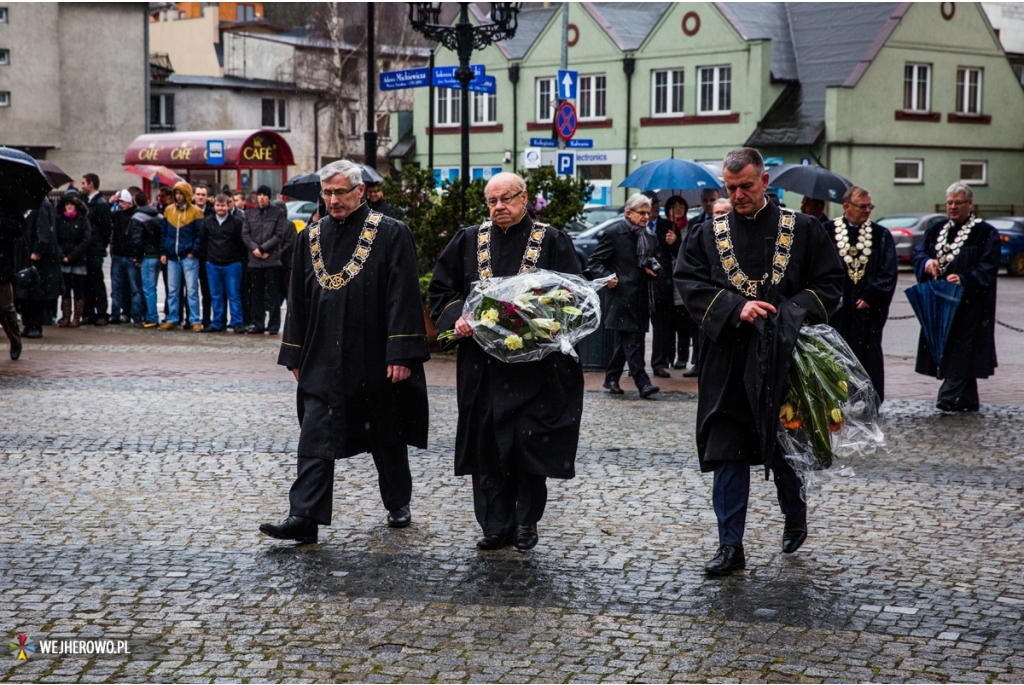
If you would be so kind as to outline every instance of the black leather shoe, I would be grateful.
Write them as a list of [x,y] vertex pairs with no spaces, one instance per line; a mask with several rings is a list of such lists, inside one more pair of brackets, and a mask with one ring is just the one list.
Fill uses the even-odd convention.
[[305,544],[317,542],[318,532],[317,523],[311,519],[298,516],[290,515],[280,524],[273,524],[265,523],[260,525],[259,530],[264,534],[276,539],[287,540],[293,540]]
[[945,412],[951,412],[955,410],[952,405],[948,403],[943,401],[938,401],[935,406],[939,410]]
[[34,339],[38,339],[43,337],[41,329],[37,328],[33,328],[31,329],[26,329],[23,335],[24,338]]
[[684,370],[687,366],[687,362],[684,360],[677,360],[673,365],[674,369]]
[[608,390],[610,394],[624,394],[624,392],[619,385],[618,381],[605,381],[603,387]]
[[18,360],[22,351],[22,344],[20,341],[16,343],[12,343],[10,349],[10,356],[11,360]]
[[517,527],[515,537],[514,546],[517,551],[524,552],[533,548],[538,544],[539,538],[537,532],[536,524],[530,525],[521,525]]
[[670,372],[664,368],[658,368],[653,370],[654,375],[657,377],[666,378],[670,378],[671,376]]
[[659,392],[660,392],[660,388],[652,384],[648,384],[639,390],[639,394],[641,398],[647,398]]
[[734,571],[745,568],[745,562],[744,553],[742,548],[728,545],[722,545],[719,549],[715,556],[705,567],[705,572],[710,575],[722,576],[729,575]]
[[390,511],[387,517],[387,525],[392,528],[403,528],[409,526],[411,522],[411,514],[410,507],[407,505],[391,511]]
[[477,541],[476,546],[482,550],[493,551],[508,546],[513,541],[513,534],[495,534],[485,535]]
[[698,377],[699,373],[699,369],[695,366],[690,369],[684,372],[681,376],[688,378],[693,378]]
[[786,516],[782,544],[782,551],[787,554],[791,554],[797,551],[807,538],[807,526],[806,513],[800,515]]
[[262,335],[264,333],[264,329],[262,327],[258,327],[254,325],[250,325],[245,331],[249,334],[258,334]]
[[233,332],[236,334],[243,334],[247,333],[247,328],[246,326],[238,325],[233,328]]

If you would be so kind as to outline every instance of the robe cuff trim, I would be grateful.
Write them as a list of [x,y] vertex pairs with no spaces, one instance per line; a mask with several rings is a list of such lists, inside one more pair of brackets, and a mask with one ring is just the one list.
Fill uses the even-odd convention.
[[397,334],[389,336],[389,339],[398,338],[408,338],[412,337],[419,338],[423,338],[427,337],[423,334]]
[[804,289],[813,295],[815,299],[818,303],[822,310],[825,318],[825,322],[827,325],[829,321],[829,317],[827,309],[824,306],[820,298],[814,291],[809,289]]
[[724,289],[720,289],[706,310],[701,322],[702,329],[705,321],[710,310],[714,304],[717,300],[725,291]]
[[438,316],[438,321],[442,318],[447,310],[452,306],[456,304],[461,304],[464,300],[454,300],[446,306]]

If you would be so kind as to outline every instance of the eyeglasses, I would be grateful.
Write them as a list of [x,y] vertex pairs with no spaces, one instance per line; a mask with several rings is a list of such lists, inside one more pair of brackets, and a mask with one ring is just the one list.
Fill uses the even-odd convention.
[[498,206],[498,204],[508,205],[513,200],[524,193],[526,191],[519,191],[507,197],[489,198],[487,200],[487,205],[491,208]]
[[362,186],[355,186],[347,189],[328,189],[324,188],[321,193],[321,197],[326,200],[330,200],[332,197],[336,197],[340,200],[352,192],[360,188]]
[[968,204],[968,201],[964,200],[950,200],[945,202],[946,207],[955,206],[962,206]]
[[858,209],[862,211],[869,211],[874,209],[876,207],[872,204],[864,204],[848,203],[853,207]]
[[629,210],[633,213],[637,215],[642,217],[647,216],[648,218],[651,214],[651,211],[643,211]]

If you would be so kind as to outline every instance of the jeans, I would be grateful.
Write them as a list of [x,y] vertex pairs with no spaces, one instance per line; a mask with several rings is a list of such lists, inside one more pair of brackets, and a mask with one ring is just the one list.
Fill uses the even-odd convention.
[[147,257],[143,259],[141,270],[145,304],[145,322],[155,324],[159,323],[159,312],[157,308],[157,286],[161,271],[161,264],[158,257]]
[[122,314],[122,309],[127,309],[126,303],[122,302],[126,282],[130,289],[131,298],[130,305],[130,314],[132,321],[138,323],[142,322],[144,316],[142,286],[140,269],[136,267],[133,260],[129,257],[112,255],[111,272],[111,320],[118,320]]
[[174,324],[180,323],[179,307],[182,274],[184,274],[185,287],[188,306],[188,325],[194,325],[201,322],[201,310],[199,300],[199,284],[198,280],[199,264],[196,258],[183,258],[179,260],[168,259],[167,265],[168,269],[169,293],[169,310],[167,322]]
[[242,272],[242,265],[240,261],[225,265],[218,265],[208,261],[206,265],[206,271],[210,294],[211,304],[211,312],[210,326],[217,330],[225,330],[227,317],[225,303],[230,311],[230,322],[232,327],[239,327],[243,325],[242,301],[241,296]]

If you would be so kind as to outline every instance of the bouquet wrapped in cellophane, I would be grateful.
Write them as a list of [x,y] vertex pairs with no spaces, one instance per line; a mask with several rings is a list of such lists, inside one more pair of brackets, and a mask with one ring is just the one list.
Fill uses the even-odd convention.
[[866,371],[837,331],[826,324],[802,327],[793,352],[793,361],[786,379],[780,411],[779,442],[785,457],[800,477],[805,491],[813,489],[826,480],[832,467],[855,456],[867,456],[885,444],[878,419],[879,400]]
[[[537,270],[529,273],[481,280],[475,283],[463,306],[463,317],[473,330],[473,337],[485,351],[504,362],[525,362],[538,360],[554,352],[560,352],[579,359],[572,346],[597,329],[601,319],[601,305],[597,290],[608,282],[609,278],[589,281],[579,276],[544,270]],[[453,340],[458,337],[453,330],[437,336],[442,341]]]

